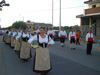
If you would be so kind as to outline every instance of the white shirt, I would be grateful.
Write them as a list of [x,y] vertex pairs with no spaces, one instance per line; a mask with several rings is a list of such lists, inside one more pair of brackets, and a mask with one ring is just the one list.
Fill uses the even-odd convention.
[[40,32],[39,28],[37,31],[36,29],[36,33]]
[[[42,38],[39,34],[39,43],[43,43],[54,44],[55,43],[49,36],[49,43],[48,40],[48,36],[47,34],[45,38]],[[37,41],[37,35],[35,35],[35,36],[29,39],[28,42],[30,43],[35,40]]]
[[29,38],[30,37],[28,31],[26,35],[23,31],[22,37],[25,38],[23,37],[28,37]]
[[16,34],[16,32],[12,32],[12,36],[15,36]]
[[76,33],[74,32],[72,33],[71,31],[69,34],[69,40],[71,40],[71,37],[74,36],[76,41]]
[[54,36],[54,31],[53,30],[49,30],[47,33],[48,35],[51,34]]
[[59,34],[59,38],[61,35],[65,35],[67,38],[67,34],[65,30],[64,31],[60,31]]
[[12,33],[9,31],[8,34],[9,35]]
[[16,39],[20,38],[22,34],[22,32],[17,32],[18,35],[17,35]]
[[[90,33],[87,33],[86,38],[86,40],[87,42],[89,37],[90,39]],[[94,41],[93,34],[93,33],[91,33],[91,39],[92,37]]]

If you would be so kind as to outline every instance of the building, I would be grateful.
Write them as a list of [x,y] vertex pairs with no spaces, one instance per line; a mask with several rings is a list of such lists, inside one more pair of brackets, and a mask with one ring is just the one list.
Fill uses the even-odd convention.
[[[84,10],[84,14],[78,15],[75,17],[80,18],[80,25],[81,29],[80,27],[81,33],[81,34],[83,37],[84,39],[86,34],[87,33],[89,28],[92,28],[94,36],[95,41],[96,43],[99,39],[100,41],[100,0],[88,0],[90,1],[85,1],[84,4],[88,4],[89,8]],[[85,42],[85,39],[84,40]]]
[[54,27],[53,26],[52,24],[43,23],[39,23],[28,21],[27,20],[26,24],[29,30],[33,30],[31,31],[39,29],[40,27],[44,27],[46,31],[50,28]]

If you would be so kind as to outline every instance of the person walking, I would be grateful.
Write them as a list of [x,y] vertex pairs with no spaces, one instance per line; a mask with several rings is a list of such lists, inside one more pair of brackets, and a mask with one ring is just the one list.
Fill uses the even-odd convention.
[[21,28],[19,28],[17,33],[16,40],[14,41],[16,41],[14,49],[16,51],[20,51],[21,45],[21,39],[22,33]]
[[47,33],[53,40],[54,32],[52,29],[53,28],[50,28]]
[[11,30],[9,28],[8,31],[5,33],[7,33],[6,38],[6,44],[9,44],[10,46],[11,36]]
[[63,27],[62,29],[59,33],[58,36],[59,34],[61,46],[62,47],[66,46],[65,45],[65,39],[67,38],[67,34],[65,30],[64,29]]
[[14,41],[17,34],[15,30],[15,28],[13,28],[11,39],[11,47],[14,48],[15,44],[14,46]]
[[34,58],[33,71],[37,73],[40,73],[42,75],[47,75],[52,68],[51,66],[50,57],[49,50],[48,50],[51,45],[55,43],[54,42],[50,37],[49,35],[45,34],[45,32],[44,28],[40,28],[40,34],[35,35],[34,37],[28,40],[29,44],[29,47],[32,48],[33,48],[31,45],[32,41],[36,40],[37,41],[39,45],[36,49],[36,52]]
[[80,40],[80,34],[78,29],[76,33],[76,38],[77,40],[76,45],[79,44],[80,46],[79,38]]
[[88,55],[92,55],[91,50],[92,52],[92,45],[94,41],[92,30],[93,29],[89,29],[89,31],[86,36],[87,48],[86,52],[87,54]]
[[28,34],[27,29],[26,27],[22,33],[22,38],[23,42],[22,40],[21,45],[20,56],[19,56],[21,60],[26,61],[31,58],[31,50],[28,45],[28,41],[30,37],[29,32]]
[[[72,49],[75,50],[75,46],[76,36],[75,32],[73,30],[72,28],[69,34],[70,47],[71,51]],[[72,46],[73,46],[73,47],[72,48]]]

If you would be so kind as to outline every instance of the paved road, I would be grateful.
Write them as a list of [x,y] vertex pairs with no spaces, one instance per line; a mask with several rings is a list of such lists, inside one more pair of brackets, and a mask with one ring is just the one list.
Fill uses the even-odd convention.
[[[51,60],[53,69],[52,70],[49,74],[50,75],[100,75],[100,53],[98,52],[97,45],[95,44],[93,49],[93,53],[92,54],[94,55],[88,56],[85,54],[85,49],[86,45],[85,44],[81,44],[81,46],[76,46],[76,50],[74,51],[75,50],[70,50],[69,47],[69,43],[67,40],[65,47],[61,48],[59,42],[55,42],[57,43],[51,47],[50,50]],[[32,50],[32,54],[33,56],[28,62],[24,62],[19,59],[18,57],[18,53],[14,52],[14,50],[7,45],[2,41],[2,37],[0,35],[0,75],[35,75],[34,71],[33,73],[32,71],[33,63],[33,59],[35,51],[36,50]]]

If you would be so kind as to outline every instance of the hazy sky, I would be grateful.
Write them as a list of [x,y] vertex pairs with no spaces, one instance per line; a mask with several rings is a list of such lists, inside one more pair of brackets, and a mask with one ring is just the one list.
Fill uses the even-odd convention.
[[[11,25],[12,25],[12,23],[16,21],[23,20],[26,22],[28,20],[32,21],[33,22],[52,23],[52,0],[7,0],[5,1],[11,5],[8,7],[3,7],[3,9],[4,10],[0,11],[0,16],[1,20],[0,23],[1,27],[7,27]],[[77,20],[76,15],[83,14],[83,10],[86,9],[87,9],[87,5],[83,3],[85,2],[83,1],[88,1],[86,0],[62,0],[62,26],[70,26],[78,24],[79,26],[80,22],[80,19],[78,19]],[[54,0],[54,26],[58,26],[59,24],[59,0]]]

